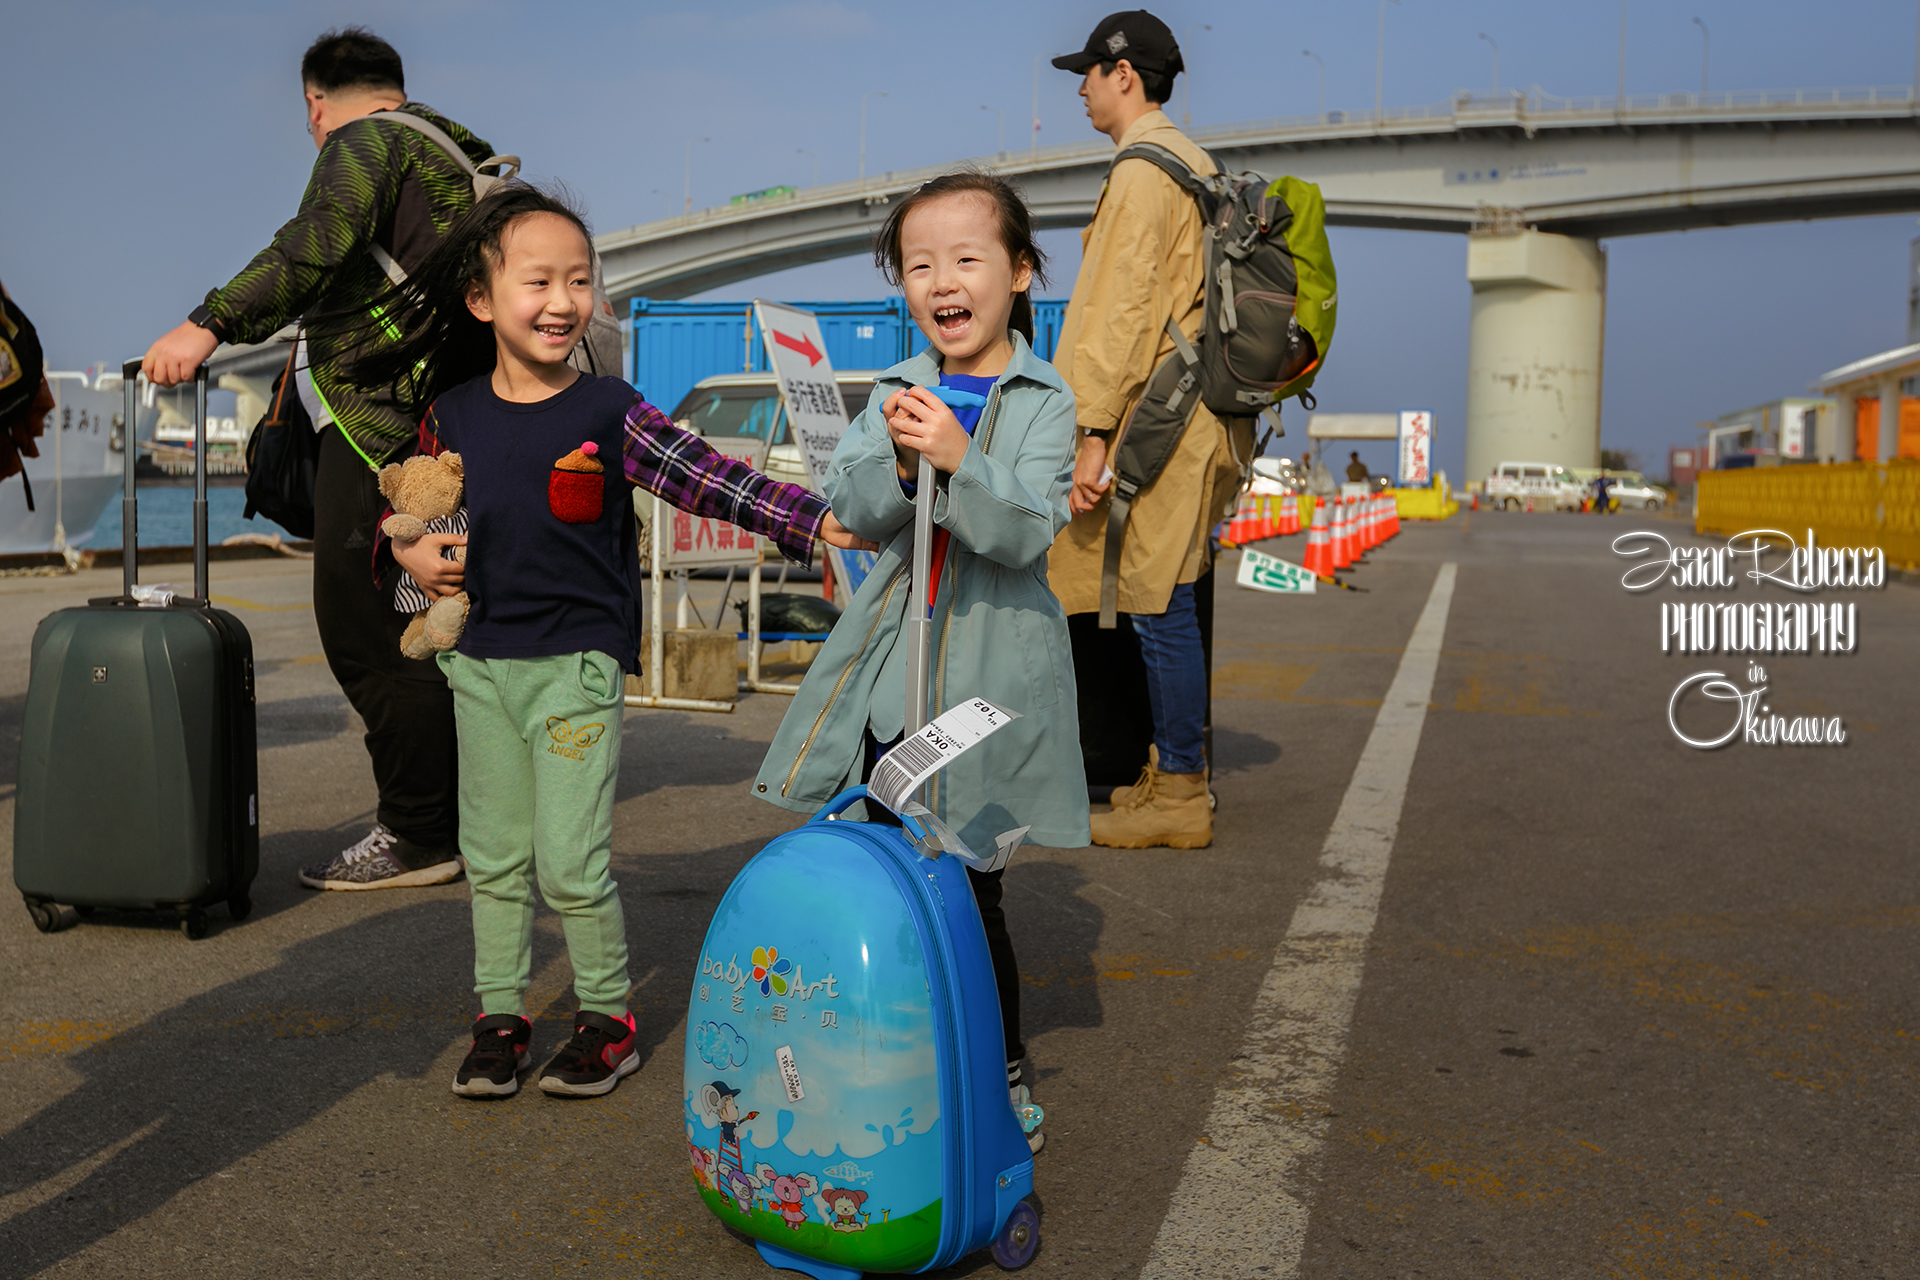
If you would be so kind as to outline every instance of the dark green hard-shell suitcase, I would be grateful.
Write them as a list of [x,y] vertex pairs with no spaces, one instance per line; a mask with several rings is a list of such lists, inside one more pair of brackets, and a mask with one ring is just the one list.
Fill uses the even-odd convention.
[[[188,938],[206,931],[205,907],[224,902],[236,920],[250,911],[249,889],[258,867],[258,802],[253,659],[250,635],[238,618],[207,604],[205,465],[205,367],[196,382],[195,595],[157,607],[133,598],[136,575],[133,447],[127,449],[123,594],[51,614],[40,623],[33,641],[15,806],[14,877],[38,928],[50,932],[63,921],[60,905],[174,911]],[[125,368],[126,424],[134,423],[136,362]]]

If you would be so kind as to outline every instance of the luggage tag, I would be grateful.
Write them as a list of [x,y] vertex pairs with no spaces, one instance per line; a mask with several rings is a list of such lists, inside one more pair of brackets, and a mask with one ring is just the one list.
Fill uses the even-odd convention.
[[958,858],[971,869],[986,874],[1003,870],[1030,830],[1030,824],[1001,833],[995,837],[995,851],[990,857],[977,854],[948,826],[917,801],[907,800],[898,814],[904,824],[917,823],[924,833],[916,832],[911,824],[906,828],[923,855],[931,859],[945,852]]
[[[923,856],[934,857],[948,851],[981,870],[999,870],[1025,833],[1024,827],[994,858],[984,859],[970,851],[956,833],[910,797],[926,780],[1021,714],[977,698],[960,703],[896,745],[875,764],[867,786],[868,796],[902,818]],[[1008,838],[1002,835],[995,843],[1004,844]]]

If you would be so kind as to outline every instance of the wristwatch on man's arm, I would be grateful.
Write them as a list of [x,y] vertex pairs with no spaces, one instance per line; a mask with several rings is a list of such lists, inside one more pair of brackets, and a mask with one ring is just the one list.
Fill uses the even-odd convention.
[[231,338],[224,325],[211,311],[208,305],[203,303],[190,312],[187,318],[189,322],[206,329],[222,342],[229,342]]

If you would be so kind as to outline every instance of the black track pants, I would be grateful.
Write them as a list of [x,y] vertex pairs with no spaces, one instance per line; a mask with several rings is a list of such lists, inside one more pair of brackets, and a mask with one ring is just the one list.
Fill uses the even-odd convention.
[[373,546],[377,523],[385,506],[373,472],[336,428],[324,430],[316,479],[313,602],[322,647],[333,675],[367,728],[365,739],[379,796],[377,819],[403,838],[430,849],[451,846],[457,841],[457,754],[451,693],[436,662],[407,659],[401,654],[398,641],[410,618],[392,608],[392,569],[384,586],[373,579]]

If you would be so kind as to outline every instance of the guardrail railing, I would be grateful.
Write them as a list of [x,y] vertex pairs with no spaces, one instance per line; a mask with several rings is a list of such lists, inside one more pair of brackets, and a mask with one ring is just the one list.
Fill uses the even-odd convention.
[[[1369,111],[1283,117],[1191,130],[1192,138],[1203,145],[1222,148],[1268,141],[1337,141],[1400,128],[1479,126],[1509,121],[1530,129],[1593,123],[1675,122],[1691,117],[1706,122],[1814,114],[1839,116],[1858,111],[1920,114],[1914,86],[1878,86],[1813,89],[1699,91],[1604,97],[1559,97],[1534,86],[1496,95],[1463,91],[1440,103]],[[795,190],[789,199],[716,206],[608,233],[596,239],[602,249],[673,235],[707,224],[764,217],[791,210],[866,198],[878,203],[964,163],[1011,174],[1104,162],[1113,152],[1110,142],[1092,141],[1025,151],[1013,151]]]

